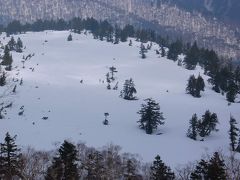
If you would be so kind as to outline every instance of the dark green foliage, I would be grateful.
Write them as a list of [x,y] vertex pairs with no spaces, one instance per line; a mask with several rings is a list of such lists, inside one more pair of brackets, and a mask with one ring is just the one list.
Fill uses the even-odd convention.
[[230,122],[229,120],[230,127],[229,131],[230,145],[232,151],[235,151],[236,150],[237,140],[239,130],[236,126],[237,124],[236,119],[232,116],[230,116]]
[[2,86],[6,85],[6,72],[3,71],[0,75],[0,86]]
[[22,52],[23,44],[21,39],[19,38],[17,39],[16,48],[16,52],[22,53],[20,52]]
[[202,117],[202,118],[198,123],[198,131],[200,136],[203,137],[208,136],[210,135],[212,131],[219,131],[216,128],[217,122],[218,124],[218,119],[216,113],[211,113],[208,109]]
[[227,178],[227,176],[225,170],[225,164],[223,160],[220,157],[218,152],[215,152],[213,156],[209,161],[201,160],[197,165],[194,171],[194,172],[191,173],[191,177],[189,177],[193,180],[200,180],[204,179],[209,180],[226,180]]
[[238,93],[238,86],[232,81],[229,82],[229,83],[227,92],[226,97],[228,101],[234,103],[237,95]]
[[124,98],[122,99],[131,100],[135,100],[136,98],[137,97],[133,95],[137,93],[137,92],[135,88],[135,85],[131,77],[129,80],[125,80],[125,82],[123,86],[123,89],[120,93],[120,97]]
[[147,52],[147,51],[144,45],[142,44],[141,43],[139,54],[140,54],[142,59],[145,59],[146,57],[145,53]]
[[70,33],[68,37],[67,36],[67,41],[72,41],[73,39],[72,40],[72,35]]
[[192,95],[194,97],[201,97],[201,96],[200,92],[203,91],[204,91],[205,85],[203,78],[199,75],[197,79],[196,79],[194,75],[191,75],[188,81],[187,88],[186,86],[186,91],[187,93]]
[[131,180],[135,178],[136,178],[137,174],[137,168],[133,162],[133,161],[129,159],[130,160],[127,160],[126,166],[124,168],[124,179],[127,180]]
[[178,57],[178,55],[182,53],[183,49],[183,45],[181,40],[177,40],[177,41],[172,43],[169,47],[169,49],[168,53],[167,58],[172,60],[177,61]]
[[192,138],[190,139],[196,140],[197,138],[198,132],[197,134],[198,128],[197,130],[198,126],[198,119],[196,114],[194,114],[190,120],[189,123],[190,124],[189,127],[187,134],[187,137]]
[[142,104],[142,106],[139,112],[137,113],[141,116],[139,121],[137,122],[140,124],[139,127],[145,130],[147,134],[152,134],[153,132],[153,130],[157,129],[158,124],[159,125],[163,125],[164,123],[163,119],[164,120],[163,114],[164,113],[160,112],[160,108],[159,104],[154,101],[153,99],[149,98],[144,100],[146,104]]
[[174,171],[173,173],[170,168],[171,167],[166,166],[162,160],[161,159],[159,155],[157,155],[154,160],[152,166],[150,168],[150,179],[153,180],[171,180],[175,179]]
[[12,36],[10,40],[7,45],[8,45],[10,51],[16,50],[16,42],[13,36]]
[[186,69],[193,70],[194,70],[199,60],[199,49],[196,42],[193,45],[186,54],[186,56],[184,60],[185,65]]
[[63,143],[58,151],[58,156],[54,157],[52,165],[48,168],[46,177],[44,178],[47,180],[53,180],[57,179],[68,180],[77,180],[79,177],[77,167],[77,151],[75,145],[67,141],[63,141],[65,142]]
[[0,156],[0,178],[1,176],[5,177],[3,179],[9,180],[13,178],[13,176],[15,176],[22,177],[21,173],[22,171],[21,166],[22,168],[22,158],[21,160],[22,154],[21,156],[20,150],[15,143],[16,137],[17,136],[11,137],[9,133],[7,133],[4,140],[4,143],[1,143]]
[[118,71],[117,72],[116,67],[112,66],[109,68],[111,76],[110,78],[113,82],[115,80],[114,73],[117,73]]
[[2,60],[1,65],[7,66],[11,66],[13,61],[11,54],[10,56],[10,51],[8,46],[5,46],[4,53]]
[[162,45],[161,48],[161,56],[164,57],[166,56],[166,52],[164,47]]

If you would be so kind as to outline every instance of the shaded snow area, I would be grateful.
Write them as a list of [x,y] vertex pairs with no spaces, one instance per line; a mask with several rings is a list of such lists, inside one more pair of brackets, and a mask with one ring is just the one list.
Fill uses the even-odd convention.
[[[55,32],[51,31],[28,33],[14,36],[21,38],[25,47],[23,54],[12,52],[14,64],[12,72],[8,73],[8,85],[1,88],[1,102],[6,103],[13,102],[12,107],[7,109],[4,118],[0,120],[0,136],[2,141],[7,131],[12,135],[17,135],[17,143],[24,147],[31,146],[40,150],[50,150],[55,148],[54,144],[62,143],[65,138],[74,142],[84,141],[87,145],[98,148],[111,143],[122,146],[122,152],[138,153],[145,162],[152,161],[157,154],[169,165],[173,167],[200,159],[203,154],[219,150],[227,153],[229,149],[229,139],[228,134],[230,113],[240,122],[240,104],[235,103],[229,106],[225,97],[212,91],[210,86],[207,82],[208,77],[203,75],[203,71],[199,66],[195,71],[190,71],[179,66],[174,62],[165,58],[161,58],[154,52],[158,47],[155,43],[146,55],[147,59],[141,59],[139,52],[141,43],[133,40],[133,46],[128,46],[130,42],[115,44],[93,39],[92,35],[78,34],[73,34],[73,41],[67,41],[68,31]],[[217,113],[220,122],[217,126],[219,132],[214,132],[203,141],[193,141],[185,136],[189,125],[189,120],[195,112],[200,117],[208,110]],[[137,114],[144,99],[151,97],[158,102],[165,118],[165,125],[161,126],[152,135],[148,135],[138,127],[139,114]],[[190,75],[200,73],[205,80],[206,89],[202,94],[202,98],[195,98],[185,92],[187,81]],[[129,78],[133,79],[136,86],[138,101],[128,101],[119,97],[124,81]],[[118,81],[119,90],[107,90],[106,75],[112,65],[119,71],[115,74],[116,80],[111,84],[112,88]],[[109,126],[103,126],[104,115],[105,112],[109,113]],[[24,63],[26,68],[22,68],[22,57],[29,54],[34,55]],[[4,34],[0,36],[0,40],[6,44],[10,38],[3,39]],[[11,91],[14,84],[18,84],[15,95]],[[24,83],[20,87],[19,82],[22,77]],[[18,81],[13,83],[12,78]],[[23,109],[23,114],[19,116]]]

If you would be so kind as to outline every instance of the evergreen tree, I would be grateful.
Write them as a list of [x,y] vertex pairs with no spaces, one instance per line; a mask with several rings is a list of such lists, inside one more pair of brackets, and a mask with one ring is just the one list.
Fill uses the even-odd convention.
[[231,80],[228,86],[228,90],[226,95],[227,101],[234,103],[238,93],[238,86],[232,81]]
[[215,152],[213,156],[210,160],[208,166],[207,170],[208,169],[206,178],[208,179],[217,180],[227,180],[227,176],[225,170],[226,167],[225,166],[224,160],[221,159],[218,152]]
[[145,130],[147,134],[152,134],[152,133],[155,128],[156,130],[158,125],[163,125],[164,123],[163,119],[164,120],[163,114],[164,113],[160,112],[160,108],[159,104],[154,101],[154,100],[150,98],[143,100],[147,103],[146,104],[142,104],[142,106],[139,112],[137,113],[141,115],[140,120],[138,121],[140,128],[144,129]]
[[6,85],[6,72],[3,71],[0,75],[0,86],[2,86]]
[[16,52],[22,53],[20,52],[22,52],[23,44],[21,39],[19,38],[17,39],[16,48]]
[[218,131],[218,129],[216,129],[216,126],[218,122],[218,119],[216,113],[211,113],[208,109],[202,117],[202,121],[201,119],[198,123],[198,127],[199,135],[202,137],[208,136],[213,131]]
[[202,159],[201,159],[200,163],[199,161],[195,168],[195,170],[191,173],[190,178],[192,180],[205,180],[207,176],[208,166],[208,162]]
[[191,75],[189,79],[188,78],[188,83],[186,88],[186,92],[189,94],[190,94],[194,97],[201,97],[201,96],[200,92],[203,91],[204,91],[205,85],[203,78],[199,75],[197,79],[196,79],[194,75]]
[[137,92],[135,88],[135,85],[131,77],[129,80],[125,80],[125,82],[123,86],[123,89],[120,93],[120,97],[124,98],[122,99],[131,100],[135,100],[136,98],[137,97],[133,95],[137,93]]
[[178,40],[175,42],[174,42],[170,45],[168,53],[167,58],[172,60],[177,61],[178,57],[178,55],[182,53],[183,45],[182,46],[182,41]]
[[187,51],[186,56],[184,60],[186,69],[193,70],[194,70],[199,60],[199,49],[196,42],[195,42],[188,52]]
[[145,59],[146,57],[145,53],[147,52],[147,51],[144,45],[142,43],[140,47],[140,52],[139,52],[141,56],[142,59]]
[[135,164],[134,164],[132,160],[128,159],[125,167],[124,168],[124,180],[131,180],[135,178],[136,178],[137,174],[137,168]]
[[236,127],[237,123],[234,117],[232,116],[230,116],[230,122],[229,120],[230,127],[229,134],[230,142],[230,146],[232,151],[235,151],[237,143],[237,140],[239,129]]
[[4,143],[1,143],[0,156],[0,176],[1,176],[5,177],[2,179],[10,180],[15,176],[22,178],[22,173],[21,175],[22,169],[22,156],[20,152],[20,150],[15,143],[16,137],[17,136],[11,137],[9,133],[7,133],[4,140]]
[[192,138],[190,139],[196,140],[197,138],[197,131],[198,123],[198,119],[196,114],[194,114],[190,120],[189,124],[190,122],[190,125],[187,133],[187,137]]
[[166,56],[166,52],[164,47],[162,45],[161,48],[161,56],[164,57]]
[[78,180],[79,177],[78,172],[77,165],[76,161],[78,160],[77,157],[77,151],[75,145],[65,140],[63,144],[61,146],[58,151],[58,156],[55,157],[51,166],[48,168],[46,177],[44,178],[47,180],[57,179],[68,180]]
[[16,42],[13,36],[12,36],[10,40],[7,45],[8,45],[10,51],[16,50]]
[[197,165],[195,169],[191,174],[190,178],[193,180],[203,180],[201,179],[208,180],[226,180],[227,178],[227,176],[225,170],[225,164],[223,160],[220,157],[218,152],[215,152],[213,156],[209,161],[201,160]]
[[114,73],[115,73],[119,72],[115,69],[117,68],[113,66],[109,68],[111,75],[110,79],[113,81],[115,80]]
[[72,41],[73,39],[72,40],[72,35],[70,33],[68,37],[67,36],[67,41]]
[[3,59],[1,63],[2,65],[7,66],[11,66],[13,61],[11,54],[10,56],[10,51],[8,46],[6,45],[4,50],[4,54],[2,59]]
[[150,168],[150,179],[153,180],[171,180],[175,179],[174,171],[173,173],[170,168],[171,167],[166,166],[164,162],[161,159],[159,155],[157,155],[154,160],[152,166]]

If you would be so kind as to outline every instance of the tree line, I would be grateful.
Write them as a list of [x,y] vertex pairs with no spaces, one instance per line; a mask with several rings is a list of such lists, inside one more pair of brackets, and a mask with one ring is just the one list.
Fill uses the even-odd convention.
[[81,179],[92,180],[96,179],[101,180],[107,179],[114,180],[141,180],[145,179],[154,180],[160,180],[189,179],[193,180],[200,179],[207,179],[212,180],[219,179],[224,180],[237,178],[240,174],[240,161],[233,156],[229,157],[225,157],[218,152],[213,153],[213,155],[202,159],[196,162],[177,169],[174,171],[162,161],[161,157],[158,154],[151,163],[144,163],[139,160],[136,155],[125,153],[120,153],[121,148],[119,146],[109,145],[100,150],[88,147],[82,143],[75,144],[66,140],[54,151],[49,152],[43,151],[37,151],[30,147],[22,151],[16,143],[16,136],[11,136],[8,132],[1,144],[0,153],[0,178],[8,180],[15,178],[28,179],[34,179],[57,180],[61,179],[72,180],[77,180]]

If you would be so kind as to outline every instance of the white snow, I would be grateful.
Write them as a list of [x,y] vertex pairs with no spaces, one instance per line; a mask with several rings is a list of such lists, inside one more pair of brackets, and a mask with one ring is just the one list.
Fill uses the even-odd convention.
[[[140,42],[133,41],[133,47],[128,46],[128,42],[116,45],[106,42],[93,39],[91,35],[73,34],[73,41],[69,42],[66,39],[70,32],[64,31],[58,32],[47,31],[35,33],[29,32],[25,34],[14,36],[21,38],[26,48],[22,54],[13,52],[14,66],[18,66],[9,74],[8,93],[13,86],[11,81],[12,77],[23,79],[23,86],[18,85],[16,94],[11,93],[2,97],[3,92],[6,91],[6,87],[0,89],[2,102],[13,102],[13,107],[8,109],[4,119],[0,120],[0,140],[2,141],[7,131],[12,135],[17,134],[17,143],[25,147],[29,145],[41,150],[49,150],[54,148],[54,142],[62,143],[65,138],[75,142],[82,141],[88,145],[99,148],[110,143],[119,145],[123,148],[122,152],[138,153],[145,162],[152,161],[157,154],[170,166],[175,167],[180,164],[184,164],[190,161],[198,160],[206,151],[210,153],[217,150],[221,150],[227,153],[229,148],[228,130],[230,113],[239,121],[240,117],[239,104],[235,103],[229,106],[225,97],[212,91],[210,85],[205,81],[207,86],[202,98],[195,98],[185,93],[187,80],[191,74],[200,74],[207,80],[199,66],[195,71],[190,71],[178,66],[173,61],[158,57],[155,52],[156,44],[147,54],[147,59],[141,59],[139,53]],[[219,132],[215,132],[203,142],[199,141],[194,141],[186,137],[189,120],[195,112],[200,118],[207,109],[218,114],[220,124],[218,124]],[[157,132],[152,135],[147,135],[143,130],[139,129],[137,122],[140,117],[137,113],[144,99],[151,97],[155,99],[160,105],[165,118],[165,125],[159,127]],[[119,96],[124,81],[132,77],[136,85],[138,101],[124,101]],[[116,76],[120,87],[117,91],[105,89],[107,84],[99,81],[100,79],[106,81],[105,74],[109,72],[108,68],[113,65],[118,69]],[[105,127],[102,123],[105,111],[110,114],[109,119],[110,125]],[[26,61],[24,70],[21,62],[22,56],[35,53],[31,59]],[[24,111],[23,116],[18,116],[19,108],[24,105]],[[9,38],[3,39],[4,34],[0,36],[0,41],[7,42]],[[156,135],[159,131],[163,135]],[[43,116],[49,119],[43,120]],[[82,85],[79,80],[83,80]]]

